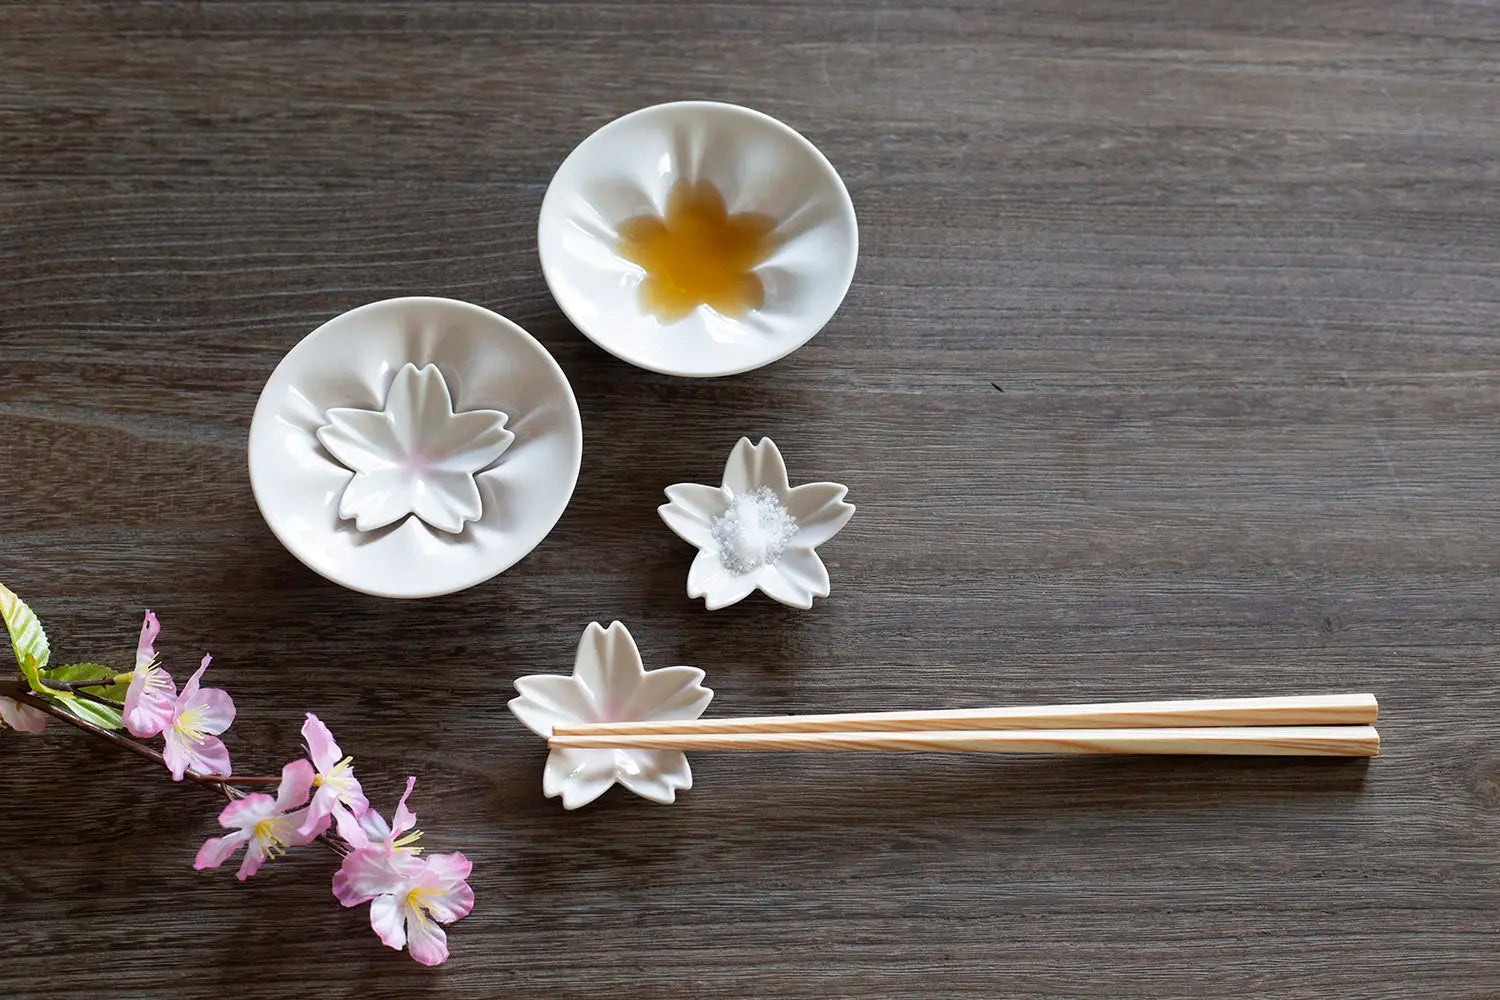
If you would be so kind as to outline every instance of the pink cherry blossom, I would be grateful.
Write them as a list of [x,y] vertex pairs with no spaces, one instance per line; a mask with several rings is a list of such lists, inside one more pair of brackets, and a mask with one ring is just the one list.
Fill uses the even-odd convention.
[[326,831],[331,815],[336,823],[340,836],[352,843],[362,835],[356,819],[369,810],[369,803],[352,769],[352,758],[344,756],[327,727],[313,713],[308,713],[302,730],[317,776],[314,781],[315,791],[304,823],[298,833],[305,834]]
[[165,740],[164,759],[175,780],[182,780],[184,773],[190,768],[200,773],[226,776],[232,773],[228,750],[217,736],[229,728],[235,718],[235,706],[226,691],[214,688],[199,688],[200,679],[211,662],[211,657],[206,654],[197,670],[175,700],[170,723],[164,731]]
[[242,845],[247,848],[236,878],[242,881],[255,874],[264,862],[284,854],[287,847],[307,844],[317,835],[300,832],[308,809],[300,808],[307,801],[314,777],[312,765],[307,760],[298,760],[284,765],[277,797],[256,793],[230,803],[219,815],[220,825],[235,832],[222,837],[210,838],[198,850],[194,863],[194,869],[218,868]]
[[159,734],[172,723],[177,692],[172,677],[162,668],[157,666],[154,642],[160,631],[160,625],[155,615],[149,609],[145,614],[139,641],[135,667],[132,673],[125,700],[124,722],[131,735],[144,738]]
[[346,857],[332,884],[333,893],[346,908],[371,902],[371,926],[384,944],[395,949],[407,948],[415,960],[424,965],[438,965],[448,958],[446,935],[440,925],[464,918],[473,909],[473,893],[466,881],[472,866],[461,853],[418,857],[420,849],[410,846],[421,834],[412,830],[417,818],[405,806],[415,784],[415,777],[409,779],[390,826],[371,808],[361,818],[351,844],[358,848]]
[[0,720],[5,726],[20,732],[31,734],[41,734],[45,728],[47,717],[43,712],[8,697],[0,696]]

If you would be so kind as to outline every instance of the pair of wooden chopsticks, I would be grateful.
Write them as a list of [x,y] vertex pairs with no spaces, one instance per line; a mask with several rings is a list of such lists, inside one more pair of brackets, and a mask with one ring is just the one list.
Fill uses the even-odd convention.
[[920,752],[958,752],[1240,755],[1371,757],[1378,755],[1377,702],[1371,693],[1285,697],[1164,701],[924,711],[806,715],[666,721],[558,724],[548,742],[551,747],[700,750],[878,750]]

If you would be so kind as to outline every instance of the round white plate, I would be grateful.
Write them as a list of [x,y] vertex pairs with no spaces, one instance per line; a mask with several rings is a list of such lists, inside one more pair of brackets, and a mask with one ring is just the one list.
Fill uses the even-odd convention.
[[[479,306],[444,298],[408,297],[370,303],[332,318],[303,339],[280,362],[260,395],[249,434],[249,468],[253,494],[268,525],[287,549],[314,571],[343,586],[377,596],[401,598],[429,597],[461,590],[503,572],[537,546],[559,520],[574,490],[582,456],[581,418],[572,390],[562,370],[544,347],[512,321]],[[339,514],[341,496],[354,475],[325,449],[316,436],[332,408],[382,410],[397,373],[406,365],[436,365],[451,393],[453,411],[500,410],[515,440],[487,467],[474,476],[481,499],[481,515],[453,533],[436,529],[414,515],[373,531],[362,531]]]
[[[833,166],[808,140],[778,120],[741,106],[689,100],[653,106],[626,115],[600,128],[573,150],[553,176],[541,208],[538,239],[542,269],[553,296],[574,325],[599,346],[633,365],[667,374],[698,377],[730,375],[758,368],[786,356],[812,338],[833,316],[850,287],[857,257],[858,231],[851,198]],[[766,293],[763,307],[733,319],[702,305],[681,321],[665,324],[641,307],[638,291],[645,271],[616,253],[619,223],[639,215],[662,215],[670,187],[678,180],[710,182],[724,197],[729,212],[760,212],[776,220],[777,249],[755,269]]]

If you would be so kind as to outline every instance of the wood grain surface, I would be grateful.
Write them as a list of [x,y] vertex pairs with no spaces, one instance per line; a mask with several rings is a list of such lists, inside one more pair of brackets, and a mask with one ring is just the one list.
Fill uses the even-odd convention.
[[[327,892],[332,858],[306,848],[245,883],[189,866],[218,809],[212,795],[54,725],[40,740],[0,733],[0,991],[9,997],[827,998],[1475,998],[1500,996],[1500,605],[1500,364],[1500,9],[1483,3],[1173,0],[1145,3],[384,3],[10,3],[0,9],[0,577],[43,616],[60,657],[128,664],[143,607],[160,613],[167,664],[182,672],[206,649],[241,712],[228,738],[237,763],[267,772],[295,753],[305,710],[328,720],[384,809],[411,772],[426,844],[472,857],[478,909],[452,930],[452,962],[430,971],[385,948]],[[535,333],[568,372],[582,409],[587,447],[578,492],[552,536],[510,573],[466,593],[418,603],[381,602],[324,583],[281,548],[259,518],[245,472],[246,432],[259,389],[283,353],[322,321],[359,303],[408,292],[450,295],[497,309]],[[590,130],[635,107],[688,96],[741,101],[784,119],[819,145],[844,175],[861,218],[861,261],[850,296],[828,329],[790,359],[720,382],[672,379],[617,363],[575,332],[548,297],[534,249],[537,211],[551,171]],[[1384,755],[1373,761],[984,758],[953,755],[703,754],[678,805],[661,808],[618,791],[574,814],[540,795],[544,746],[503,708],[517,674],[565,670],[587,621],[627,622],[649,664],[705,667],[718,715],[1363,691],[1380,696]],[[754,598],[712,615],[683,595],[690,552],[654,514],[665,484],[713,480],[739,434],[773,435],[797,479],[845,481],[859,514],[824,550],[835,593],[806,613]]]

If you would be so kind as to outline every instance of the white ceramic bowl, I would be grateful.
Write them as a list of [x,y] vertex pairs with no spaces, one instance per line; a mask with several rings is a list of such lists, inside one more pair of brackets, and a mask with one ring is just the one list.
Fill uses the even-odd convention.
[[[632,365],[667,374],[696,377],[731,375],[761,367],[787,355],[811,339],[833,317],[852,281],[859,239],[853,206],[844,184],[828,160],[804,137],[772,117],[737,105],[690,100],[654,106],[628,114],[600,128],[573,150],[554,175],[541,206],[538,240],[542,269],[552,294],[569,319],[596,344]],[[641,306],[638,290],[645,271],[617,254],[618,225],[633,216],[663,214],[669,189],[677,180],[710,182],[724,197],[729,212],[757,212],[773,218],[778,246],[754,271],[766,292],[763,306],[735,319],[701,305],[685,319],[665,324]]]
[[[582,458],[580,414],[567,378],[549,353],[520,327],[488,309],[445,298],[411,297],[374,302],[343,313],[317,328],[288,352],[268,380],[255,410],[249,438],[249,469],[253,493],[267,523],[287,549],[314,571],[343,586],[377,596],[415,599],[462,590],[502,572],[530,552],[556,525],[574,490]],[[393,466],[408,478],[412,496],[438,496],[436,504],[402,499],[402,511],[371,510],[371,493],[383,494],[379,484],[345,497],[358,472],[388,474]],[[391,434],[374,456],[361,457],[369,436],[348,435],[336,456],[319,441],[318,432],[348,421],[353,411],[370,411],[362,420],[381,439],[380,410],[390,418]],[[474,495],[460,476],[471,474],[479,509],[468,509]]]

